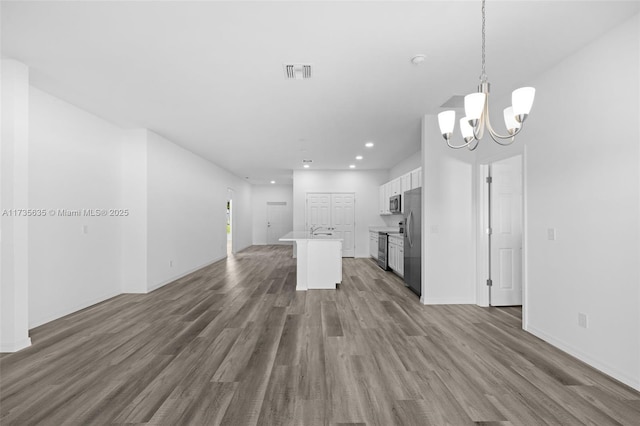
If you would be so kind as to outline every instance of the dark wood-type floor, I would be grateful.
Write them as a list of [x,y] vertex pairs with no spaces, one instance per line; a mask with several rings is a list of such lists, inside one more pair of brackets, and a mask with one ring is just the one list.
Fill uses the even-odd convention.
[[290,247],[252,247],[226,260],[221,261],[147,295],[122,295],[32,330],[33,346],[18,353],[1,356],[1,425],[126,424],[195,425],[402,425],[640,425],[640,394],[598,372],[521,330],[520,309],[485,309],[474,306],[422,306],[393,274],[383,272],[369,259],[344,259],[344,281],[338,290],[295,292],[295,266]]

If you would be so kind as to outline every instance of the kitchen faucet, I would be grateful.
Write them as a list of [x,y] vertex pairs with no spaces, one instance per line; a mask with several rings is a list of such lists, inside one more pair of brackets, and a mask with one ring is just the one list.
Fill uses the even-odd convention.
[[310,233],[312,234],[316,232],[317,231],[323,227],[321,226],[315,226],[317,227],[311,226],[310,229]]

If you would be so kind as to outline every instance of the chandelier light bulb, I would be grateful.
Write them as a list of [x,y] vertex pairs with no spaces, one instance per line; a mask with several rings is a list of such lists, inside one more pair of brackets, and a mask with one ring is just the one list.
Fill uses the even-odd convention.
[[516,120],[515,115],[513,109],[513,107],[509,107],[504,109],[504,117],[505,125],[508,131],[512,134],[518,129],[521,127],[521,124]]
[[461,133],[466,142],[474,138],[473,128],[471,126],[468,121],[468,117],[462,117],[459,122]]
[[438,114],[438,121],[440,129],[442,135],[445,135],[445,139],[451,136],[453,132],[455,124],[455,111],[451,110],[447,110]]
[[464,101],[464,107],[467,118],[471,123],[475,127],[473,123],[480,119],[484,108],[486,97],[485,93],[477,92],[479,93],[473,93],[465,96]]
[[523,122],[527,115],[529,114],[533,104],[535,96],[535,89],[532,87],[523,87],[518,89],[517,89],[512,92],[512,102],[514,115],[519,122]]

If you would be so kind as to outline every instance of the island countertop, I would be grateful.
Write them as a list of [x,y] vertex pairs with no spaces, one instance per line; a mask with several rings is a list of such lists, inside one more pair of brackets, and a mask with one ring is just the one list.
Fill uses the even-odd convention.
[[322,234],[314,235],[307,231],[292,231],[281,237],[278,241],[299,241],[320,240],[339,241],[343,241],[343,238],[340,238],[334,235],[330,235]]

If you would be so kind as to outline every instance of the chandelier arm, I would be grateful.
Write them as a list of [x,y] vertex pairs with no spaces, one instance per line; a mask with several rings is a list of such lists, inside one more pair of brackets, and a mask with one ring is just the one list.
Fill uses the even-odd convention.
[[510,141],[505,143],[498,139],[499,138],[494,137],[494,134],[491,132],[489,132],[490,135],[493,140],[500,145],[505,146],[511,145],[515,140],[515,137],[513,136],[510,137]]
[[[485,120],[486,116],[484,112],[478,121],[478,125],[473,128],[473,138],[479,142],[484,136]],[[484,111],[488,111],[488,107],[486,99],[485,102]]]
[[470,144],[468,148],[469,150],[470,151],[474,151],[479,145],[479,139],[478,141],[476,138],[475,143],[472,147]]
[[468,147],[471,141],[468,142],[464,144],[460,145],[452,145],[449,140],[445,140],[447,141],[447,145],[451,148],[455,149],[459,149],[463,148]]
[[[485,120],[486,126],[493,140],[500,144],[504,145],[508,145],[513,142],[514,137],[519,134],[523,127],[522,122],[520,128],[516,129],[515,133],[504,136],[497,133],[493,128],[490,122],[488,102],[483,115],[487,118]],[[496,138],[503,139],[510,139],[511,142],[504,144],[500,143]]]

